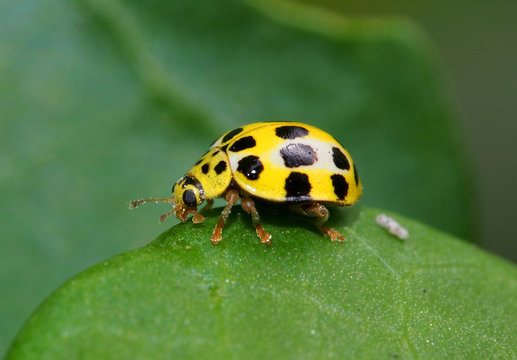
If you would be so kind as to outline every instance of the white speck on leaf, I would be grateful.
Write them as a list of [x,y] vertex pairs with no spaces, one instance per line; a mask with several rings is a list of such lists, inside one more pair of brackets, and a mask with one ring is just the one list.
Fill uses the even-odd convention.
[[395,220],[391,217],[385,214],[380,214],[376,217],[376,221],[378,225],[388,230],[389,233],[401,239],[405,240],[409,238],[409,234],[408,230],[401,225]]

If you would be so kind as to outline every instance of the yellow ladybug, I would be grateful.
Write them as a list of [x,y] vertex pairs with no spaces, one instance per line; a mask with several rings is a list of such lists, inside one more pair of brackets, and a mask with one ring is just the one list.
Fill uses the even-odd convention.
[[325,205],[352,206],[362,195],[362,186],[355,166],[348,152],[329,134],[313,126],[296,122],[261,122],[240,127],[226,133],[215,141],[209,149],[187,174],[174,184],[171,198],[134,200],[129,207],[134,208],[145,202],[168,202],[173,204],[173,210],[159,218],[162,221],[173,213],[184,223],[190,214],[194,223],[201,223],[205,219],[196,208],[206,200],[206,205],[201,211],[211,208],[214,198],[224,197],[227,203],[211,236],[212,244],[218,244],[222,237],[222,230],[232,208],[240,198],[242,208],[251,215],[258,236],[263,243],[270,244],[271,236],[262,226],[253,200],[260,200],[263,204],[271,203],[284,205],[294,212],[316,218],[315,224],[322,233],[329,236],[332,241],[344,241],[344,236],[336,230],[324,225],[328,218],[329,213]]

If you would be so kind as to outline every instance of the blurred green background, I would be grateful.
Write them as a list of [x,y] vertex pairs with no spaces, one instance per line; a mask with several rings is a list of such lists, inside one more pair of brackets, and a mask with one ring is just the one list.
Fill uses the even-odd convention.
[[[127,201],[141,196],[166,196],[172,183],[192,165],[214,137],[233,127],[256,120],[297,120],[314,123],[333,133],[352,152],[365,182],[383,169],[404,173],[409,168],[422,174],[387,185],[412,199],[413,205],[396,201],[400,193],[376,196],[385,189],[370,185],[363,202],[404,212],[411,216],[459,236],[479,239],[484,248],[516,261],[517,247],[512,241],[512,222],[517,196],[513,180],[516,170],[512,98],[516,81],[516,48],[513,44],[515,3],[505,2],[486,4],[480,1],[460,3],[430,2],[407,4],[402,2],[349,4],[329,1],[318,4],[338,13],[360,15],[407,15],[427,31],[441,58],[426,64],[421,53],[381,42],[374,52],[349,43],[345,48],[356,56],[352,60],[311,34],[288,32],[280,39],[275,36],[284,32],[283,25],[264,24],[248,11],[234,7],[215,21],[216,4],[182,11],[196,17],[194,24],[189,17],[168,18],[167,2],[154,1],[141,8],[133,2],[92,0],[69,3],[56,0],[19,2],[10,0],[0,3],[0,110],[1,274],[0,355],[30,312],[54,289],[72,275],[112,255],[146,244],[175,222],[159,225],[156,219],[166,208],[158,206],[127,212]],[[382,155],[398,155],[396,164],[379,163],[377,148],[366,148],[363,137],[378,125],[379,138],[369,140],[385,146],[382,134],[406,144],[417,129],[408,129],[396,121],[398,115],[420,117],[429,134],[440,134],[443,125],[458,117],[447,99],[440,98],[444,80],[433,73],[437,61],[449,74],[453,83],[444,97],[454,96],[459,108],[461,124],[472,156],[475,191],[461,187],[461,178],[469,169],[457,168],[459,178],[435,171],[438,183],[446,184],[457,193],[437,195],[444,208],[434,209],[431,203],[414,206],[427,197],[419,193],[434,184],[423,182],[427,162],[416,163],[414,158],[433,159],[433,154],[412,154],[403,159],[395,148]],[[444,131],[444,147],[435,151],[451,157],[444,160],[446,170],[461,162],[463,141]],[[412,77],[404,78],[406,72],[420,80],[414,93],[397,93],[395,88],[382,88],[396,79],[405,90],[413,88]],[[375,57],[392,54],[385,67],[399,72],[388,75],[376,68]],[[413,95],[414,108],[401,109],[390,105]],[[385,123],[367,122],[380,117],[375,108],[384,106],[388,111]],[[473,223],[470,212],[478,211],[479,227]],[[375,96],[386,89],[393,91],[386,99]],[[422,78],[429,82],[428,89],[421,87]],[[347,70],[339,74],[332,71],[342,66]],[[341,87],[339,77],[346,77],[347,83]],[[377,164],[378,169],[369,169],[367,164]],[[452,216],[464,212],[462,220]]]
[[517,213],[517,162],[515,158],[517,151],[517,121],[514,103],[517,92],[517,46],[515,41],[517,2],[508,0],[484,1],[418,1],[414,2],[396,1],[343,2],[338,0],[308,1],[304,3],[315,3],[338,12],[357,15],[404,16],[414,21],[423,28],[435,45],[447,74],[451,80],[451,89],[460,113],[461,123],[473,161],[476,180],[476,191],[480,200],[479,215],[481,244],[485,249],[517,262],[517,244],[514,240],[514,220]]

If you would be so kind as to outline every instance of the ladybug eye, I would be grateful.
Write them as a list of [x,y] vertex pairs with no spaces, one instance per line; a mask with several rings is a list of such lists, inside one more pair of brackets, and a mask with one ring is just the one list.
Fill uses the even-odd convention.
[[193,207],[197,205],[196,197],[194,191],[190,189],[189,189],[184,192],[182,197],[184,204],[190,207]]

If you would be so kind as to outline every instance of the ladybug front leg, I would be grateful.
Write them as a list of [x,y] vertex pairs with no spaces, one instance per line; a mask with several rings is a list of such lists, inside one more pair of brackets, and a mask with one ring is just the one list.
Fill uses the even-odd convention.
[[197,224],[198,223],[202,223],[204,220],[204,216],[201,214],[211,209],[213,205],[214,201],[212,199],[208,199],[207,201],[206,199],[206,204],[199,212],[195,210],[187,210],[186,213],[192,215],[192,222]]
[[258,235],[262,243],[269,245],[271,244],[271,236],[262,226],[260,222],[260,218],[253,201],[249,196],[244,195],[241,201],[241,205],[244,211],[245,211],[252,216],[252,220],[256,230],[257,235]]
[[225,198],[227,204],[221,213],[221,215],[218,221],[211,237],[211,240],[214,245],[217,245],[222,238],[222,230],[226,221],[228,217],[231,212],[231,209],[239,199],[239,192],[235,190],[231,190],[226,193]]
[[344,237],[341,233],[334,229],[323,225],[328,219],[329,215],[328,209],[324,205],[317,203],[307,203],[305,204],[298,204],[289,206],[289,209],[294,212],[307,216],[316,217],[315,225],[316,225],[323,235],[326,235],[330,237],[332,241],[336,241],[341,242],[346,241]]

